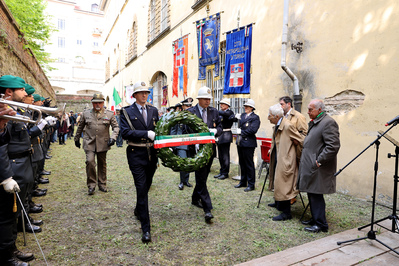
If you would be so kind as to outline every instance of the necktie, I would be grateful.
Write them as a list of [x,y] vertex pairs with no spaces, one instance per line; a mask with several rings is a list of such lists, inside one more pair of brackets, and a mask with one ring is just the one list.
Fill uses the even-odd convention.
[[202,112],[202,118],[204,123],[207,123],[207,111],[205,107]]
[[142,107],[142,114],[145,124],[147,123],[147,117],[146,108]]

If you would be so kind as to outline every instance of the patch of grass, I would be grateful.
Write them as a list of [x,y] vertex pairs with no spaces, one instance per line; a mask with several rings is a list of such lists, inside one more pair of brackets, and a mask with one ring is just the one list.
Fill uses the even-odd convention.
[[[48,196],[33,200],[44,205],[44,212],[40,214],[31,214],[34,219],[44,219],[43,230],[37,236],[50,265],[200,265],[231,265],[264,256],[369,223],[371,212],[371,204],[345,195],[338,194],[326,195],[327,217],[330,229],[328,233],[310,234],[304,231],[299,219],[304,209],[298,196],[298,202],[292,206],[293,220],[281,222],[274,222],[270,219],[280,213],[275,209],[266,206],[273,201],[273,192],[264,191],[260,207],[256,208],[265,175],[256,180],[256,190],[248,193],[233,187],[238,182],[231,179],[221,180],[213,178],[219,168],[218,159],[214,161],[207,183],[214,208],[212,212],[215,217],[212,224],[205,224],[203,210],[191,205],[191,196],[193,189],[185,187],[182,191],[178,190],[179,174],[162,166],[157,169],[149,195],[152,243],[146,245],[141,243],[141,234],[140,223],[133,214],[135,205],[136,195],[133,179],[127,164],[125,149],[113,147],[107,154],[108,193],[102,193],[97,189],[93,196],[87,196],[85,168],[85,154],[83,150],[75,148],[73,141],[67,141],[67,145],[52,145],[52,159],[46,161],[46,169],[52,171],[49,184],[40,186],[48,189]],[[37,258],[31,265],[44,265],[44,261],[32,235],[27,234],[28,248],[23,248],[22,235],[20,233],[17,244],[20,249],[33,252]],[[377,205],[375,217],[384,217],[389,211]],[[232,166],[230,176],[237,175],[237,166]],[[196,185],[193,172],[190,176],[190,183]],[[305,204],[307,204],[306,194],[302,194]],[[309,209],[304,219],[311,217]]]

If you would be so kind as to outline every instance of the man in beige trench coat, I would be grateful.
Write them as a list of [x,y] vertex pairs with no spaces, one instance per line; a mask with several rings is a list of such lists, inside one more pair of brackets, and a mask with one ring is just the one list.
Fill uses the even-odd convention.
[[303,144],[305,136],[299,133],[291,122],[285,118],[283,110],[280,104],[276,104],[269,108],[269,114],[268,118],[271,123],[276,125],[273,128],[273,135],[270,162],[270,177],[274,177],[274,193],[275,203],[269,204],[270,207],[274,207],[283,212],[279,215],[272,218],[275,221],[284,221],[292,218],[291,213],[291,207],[290,200],[295,197],[299,192],[296,188],[298,165],[296,147]]
[[[98,166],[97,170],[98,176],[98,182],[99,190],[103,192],[107,192],[106,181],[107,180],[106,173],[106,154],[112,145],[114,145],[119,132],[119,128],[117,120],[112,111],[106,110],[104,108],[104,96],[101,94],[94,94],[92,100],[93,109],[85,110],[81,116],[76,134],[74,138],[76,147],[80,148],[80,144],[79,140],[84,128],[85,132],[83,138],[83,148],[86,154],[86,168],[87,180],[88,194],[93,196],[97,182],[95,157],[97,154],[97,162]],[[110,137],[109,127],[112,126],[112,134]]]

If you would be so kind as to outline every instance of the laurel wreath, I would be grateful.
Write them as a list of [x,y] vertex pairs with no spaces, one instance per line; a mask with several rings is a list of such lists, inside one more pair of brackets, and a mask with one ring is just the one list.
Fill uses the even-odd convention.
[[[168,148],[162,148],[158,150],[158,157],[162,160],[162,164],[166,167],[170,168],[174,171],[178,172],[183,171],[188,172],[192,172],[197,170],[205,166],[209,161],[213,153],[212,144],[200,144],[199,149],[197,153],[194,157],[190,158],[182,158],[176,155]],[[179,123],[188,125],[194,132],[198,133],[209,132],[207,125],[201,119],[195,115],[187,111],[183,111],[177,112],[174,111],[164,114],[158,122],[155,128],[155,133],[159,136],[166,135],[170,135],[170,129],[175,125]]]

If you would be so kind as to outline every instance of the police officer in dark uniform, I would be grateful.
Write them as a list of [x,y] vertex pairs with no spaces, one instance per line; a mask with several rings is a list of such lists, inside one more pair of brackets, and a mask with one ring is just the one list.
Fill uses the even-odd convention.
[[134,213],[141,222],[142,236],[142,240],[145,244],[151,241],[151,233],[148,200],[148,192],[151,186],[154,174],[157,167],[157,156],[156,151],[153,146],[155,135],[154,129],[159,119],[157,108],[146,104],[148,96],[150,91],[144,82],[137,82],[134,86],[133,97],[137,100],[131,106],[122,107],[120,118],[120,129],[123,139],[128,140],[127,153],[128,164],[133,176],[136,189],[137,199],[136,206]]
[[[205,213],[205,220],[208,224],[214,218],[211,212],[212,206],[211,199],[206,184],[207,180],[216,150],[216,145],[213,145],[213,155],[209,160],[208,164],[196,171],[195,172],[195,176],[196,184],[192,196],[192,204],[203,209]],[[211,92],[210,88],[206,87],[201,87],[198,92],[198,104],[193,107],[188,109],[188,111],[194,114],[203,119],[204,123],[206,123],[208,127],[210,132],[214,133],[215,137],[219,136],[222,131],[222,127],[217,109],[209,106],[212,98]]]
[[241,171],[241,181],[234,187],[236,188],[247,187],[243,190],[246,192],[251,191],[255,189],[255,170],[253,158],[254,154],[254,151],[257,146],[256,134],[260,126],[260,121],[259,116],[252,111],[255,110],[255,103],[252,99],[248,99],[248,101],[244,104],[245,112],[241,114],[236,114],[236,118],[240,119],[239,124],[239,128],[237,128],[237,134],[239,135],[237,139],[237,148],[239,159],[239,163]]
[[217,144],[218,150],[218,154],[220,166],[220,173],[213,178],[217,178],[221,180],[225,179],[229,177],[230,161],[230,145],[233,139],[232,136],[231,128],[235,120],[234,113],[230,109],[230,99],[224,98],[219,102],[220,106],[219,115],[220,116],[223,129],[222,134],[218,138]]

